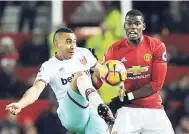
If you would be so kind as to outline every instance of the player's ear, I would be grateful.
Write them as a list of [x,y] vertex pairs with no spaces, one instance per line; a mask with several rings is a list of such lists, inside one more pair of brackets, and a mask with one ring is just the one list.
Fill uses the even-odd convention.
[[143,31],[146,29],[146,25],[147,24],[143,23]]
[[58,48],[58,43],[56,39],[54,42],[55,47]]
[[125,21],[123,26],[124,28],[125,31],[125,25],[126,27]]

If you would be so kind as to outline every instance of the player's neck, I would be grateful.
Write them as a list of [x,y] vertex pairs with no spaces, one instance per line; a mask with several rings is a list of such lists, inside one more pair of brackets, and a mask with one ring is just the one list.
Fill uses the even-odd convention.
[[61,60],[66,60],[68,59],[64,56],[57,53],[56,54],[55,56],[58,60],[63,61]]
[[143,38],[145,37],[141,36],[142,37],[136,40],[128,40],[128,44],[135,47],[139,46],[143,40]]
[[67,60],[72,59],[70,57],[63,55],[57,52],[55,56],[58,60],[62,61],[63,60]]
[[59,60],[61,61],[65,59],[61,56],[57,54],[54,56]]

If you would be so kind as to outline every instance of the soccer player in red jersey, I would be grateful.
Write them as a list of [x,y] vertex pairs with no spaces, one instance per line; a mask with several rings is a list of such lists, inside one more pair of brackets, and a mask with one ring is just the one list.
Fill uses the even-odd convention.
[[144,16],[140,11],[136,10],[130,10],[126,15],[125,19],[124,28],[127,38],[118,41],[111,45],[111,46],[105,54],[104,58],[104,62],[111,60],[118,60],[122,62],[125,66],[127,70],[127,74],[128,78],[120,85],[119,90],[119,96],[113,99],[112,100],[109,105],[110,109],[114,112],[117,112],[116,117],[115,123],[112,130],[112,134],[173,134],[174,132],[171,124],[163,108],[161,96],[158,93],[162,88],[165,78],[167,69],[166,54],[166,49],[164,43],[157,39],[149,36],[143,35],[143,31],[144,31],[146,27],[144,21]]

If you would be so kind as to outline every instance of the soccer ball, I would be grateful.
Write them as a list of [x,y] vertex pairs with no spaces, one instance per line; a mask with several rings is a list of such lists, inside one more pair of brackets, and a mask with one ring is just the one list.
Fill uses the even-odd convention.
[[120,61],[116,60],[110,60],[108,61],[103,64],[103,68],[100,75],[101,75],[101,80],[102,78],[103,82],[107,83],[108,85],[115,86],[119,84],[123,81],[126,80],[127,76],[127,72],[125,67]]

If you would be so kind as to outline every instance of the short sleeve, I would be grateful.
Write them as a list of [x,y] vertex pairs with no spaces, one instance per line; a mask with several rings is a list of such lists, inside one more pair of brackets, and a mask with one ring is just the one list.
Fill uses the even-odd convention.
[[50,67],[46,65],[48,64],[43,63],[38,72],[37,76],[35,80],[35,82],[38,81],[42,81],[46,84],[50,83],[51,72],[49,68]]
[[88,61],[88,65],[92,68],[96,65],[97,61],[97,60],[89,50],[87,48],[87,58],[89,62]]
[[156,50],[154,52],[154,59],[153,60],[154,62],[158,62],[162,63],[167,62],[167,57],[165,44],[161,42],[158,44],[157,45]]
[[109,48],[104,55],[102,62],[102,64],[109,60],[114,60],[114,53],[112,45],[110,48],[109,46]]

